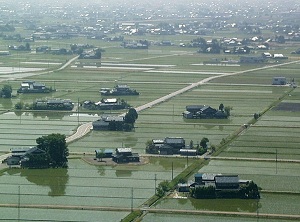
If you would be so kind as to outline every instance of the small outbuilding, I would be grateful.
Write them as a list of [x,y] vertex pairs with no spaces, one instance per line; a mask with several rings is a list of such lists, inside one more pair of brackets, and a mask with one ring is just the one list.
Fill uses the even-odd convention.
[[272,83],[272,85],[286,85],[287,83],[286,77],[274,77]]

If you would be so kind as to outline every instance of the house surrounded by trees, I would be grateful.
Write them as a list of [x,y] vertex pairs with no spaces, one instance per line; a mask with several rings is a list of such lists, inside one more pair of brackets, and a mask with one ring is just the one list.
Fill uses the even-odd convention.
[[213,108],[209,106],[203,105],[190,105],[186,106],[186,111],[183,112],[183,117],[187,119],[213,119],[211,118],[223,119],[228,118],[229,115],[228,114],[225,109],[223,104],[220,104],[219,109],[219,110]]
[[198,173],[194,175],[194,181],[187,183],[179,183],[176,189],[180,192],[189,192],[191,196],[197,199],[203,199],[226,198],[231,198],[252,199],[260,199],[259,189],[257,185],[253,181],[249,180],[241,180],[238,175],[227,175],[208,173]]

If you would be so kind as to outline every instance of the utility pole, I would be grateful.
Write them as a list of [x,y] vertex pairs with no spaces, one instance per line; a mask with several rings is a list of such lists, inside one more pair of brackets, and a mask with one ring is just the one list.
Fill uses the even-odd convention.
[[277,167],[278,157],[278,153],[276,148],[276,175],[277,173]]
[[187,160],[186,158],[187,161],[187,168],[188,166],[188,151],[186,156]]
[[155,174],[155,180],[154,178],[155,184],[155,196],[156,194],[156,184],[157,178],[157,174]]
[[131,212],[133,212],[133,186],[131,189]]
[[173,179],[173,161],[172,163],[172,181]]
[[77,115],[78,127],[79,125],[79,107],[80,109],[79,96],[78,99],[78,104],[77,111]]
[[18,187],[18,221],[20,221],[20,184]]
[[256,214],[257,217],[257,222],[259,221],[259,198],[257,198],[257,213],[256,211],[257,215]]

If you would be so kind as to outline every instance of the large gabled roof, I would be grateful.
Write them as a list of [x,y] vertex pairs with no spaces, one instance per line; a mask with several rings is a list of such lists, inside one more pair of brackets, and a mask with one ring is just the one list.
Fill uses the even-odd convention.
[[218,183],[239,183],[239,176],[237,175],[216,175],[215,178],[215,182]]

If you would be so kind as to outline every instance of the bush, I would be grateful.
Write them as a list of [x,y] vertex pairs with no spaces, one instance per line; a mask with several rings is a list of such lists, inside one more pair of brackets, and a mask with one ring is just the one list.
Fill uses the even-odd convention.
[[21,108],[22,110],[24,106],[23,102],[19,102],[15,104],[15,109],[21,110]]

